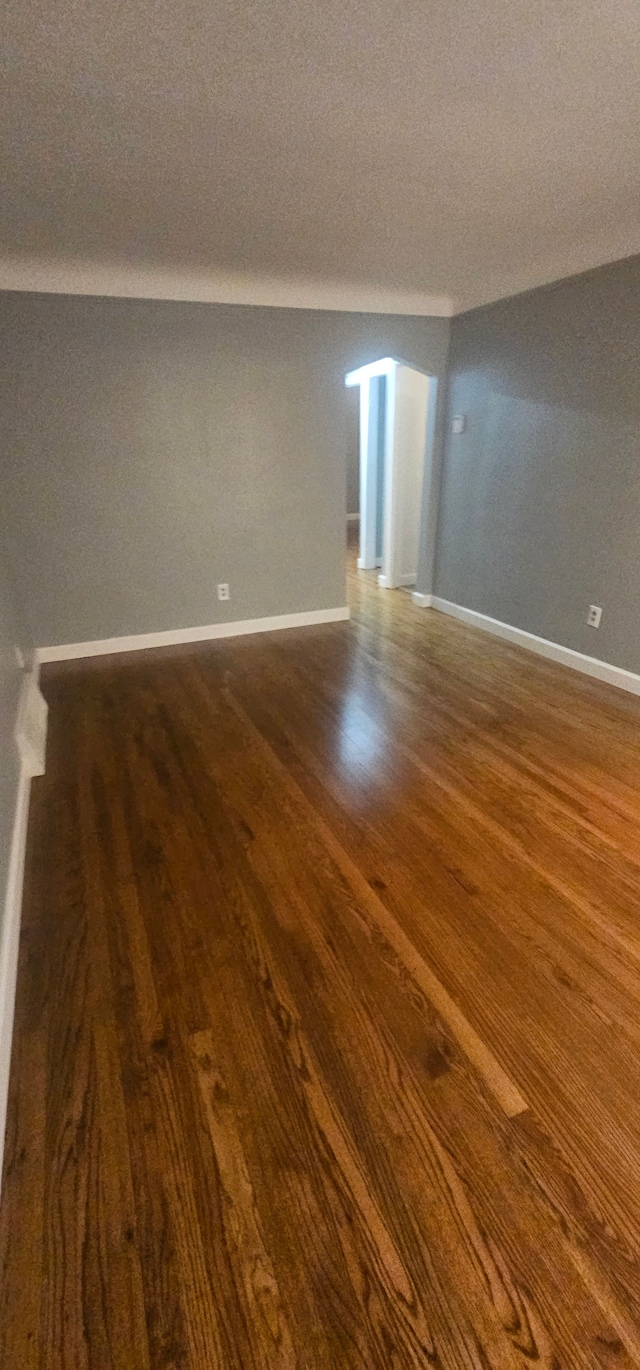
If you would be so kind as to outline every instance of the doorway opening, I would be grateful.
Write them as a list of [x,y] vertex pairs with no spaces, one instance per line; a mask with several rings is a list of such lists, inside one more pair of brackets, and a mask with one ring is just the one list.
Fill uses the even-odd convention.
[[345,386],[358,397],[349,404],[348,489],[348,521],[352,540],[358,525],[358,569],[379,570],[378,583],[385,588],[411,587],[416,584],[424,501],[429,492],[437,379],[400,360],[386,357],[350,372],[345,377]]

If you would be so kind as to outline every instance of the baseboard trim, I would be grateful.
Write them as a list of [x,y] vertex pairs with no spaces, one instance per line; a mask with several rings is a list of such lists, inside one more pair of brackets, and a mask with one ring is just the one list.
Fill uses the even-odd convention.
[[423,594],[413,590],[412,596],[412,600],[417,607],[432,607],[433,601],[433,596],[429,594]]
[[46,744],[48,717],[48,707],[39,689],[38,680],[40,667],[36,664],[34,671],[24,672],[19,699],[17,720],[14,735],[21,763],[32,777],[44,774],[46,758]]
[[14,737],[20,765],[10,849],[8,874],[2,922],[0,929],[0,1187],[4,1150],[20,935],[23,881],[27,836],[30,792],[32,776],[44,773],[46,747],[47,711],[45,702],[41,698],[36,720],[29,716],[34,707],[34,694],[38,695],[39,667],[37,661],[32,670],[23,675]]
[[230,637],[348,620],[351,612],[346,605],[333,608],[300,612],[203,626],[59,645],[40,647],[35,650],[38,663],[49,663],[161,647],[208,641]]
[[23,763],[20,771],[11,843],[9,869],[0,941],[0,1185],[4,1148],[11,1058],[16,985],[20,935],[23,878],[27,833],[31,777],[28,767]]
[[543,638],[434,595],[431,600],[433,608],[534,652],[540,655],[634,694],[640,695],[640,675]]
[[401,576],[396,583],[391,583],[386,575],[382,573],[378,575],[378,583],[381,588],[403,588],[408,589],[415,584],[416,575],[409,575]]

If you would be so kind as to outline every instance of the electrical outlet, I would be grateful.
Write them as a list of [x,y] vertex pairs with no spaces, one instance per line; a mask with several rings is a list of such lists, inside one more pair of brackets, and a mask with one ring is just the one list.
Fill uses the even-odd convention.
[[228,583],[218,583],[217,588],[217,596],[219,601],[230,601],[230,587]]
[[24,654],[20,647],[17,645],[14,646],[15,657],[18,667],[22,671],[24,671],[26,664]]
[[466,415],[464,414],[454,415],[452,422],[452,430],[453,434],[461,434],[465,432],[466,426]]
[[602,614],[602,609],[600,606],[590,605],[588,609],[587,624],[595,628],[599,628]]

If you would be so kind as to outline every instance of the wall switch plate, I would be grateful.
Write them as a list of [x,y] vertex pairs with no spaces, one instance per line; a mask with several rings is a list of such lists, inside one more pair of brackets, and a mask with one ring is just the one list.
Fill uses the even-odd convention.
[[600,624],[602,613],[602,609],[600,606],[590,605],[588,611],[587,620],[587,624],[595,628],[598,628]]
[[461,414],[453,416],[452,425],[452,430],[453,434],[463,434],[466,428],[466,415]]
[[230,601],[230,587],[228,583],[218,583],[217,588],[217,596],[219,601]]

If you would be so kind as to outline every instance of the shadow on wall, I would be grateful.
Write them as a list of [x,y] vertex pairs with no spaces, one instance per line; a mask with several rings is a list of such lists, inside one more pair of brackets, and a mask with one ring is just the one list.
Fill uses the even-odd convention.
[[347,469],[347,517],[351,519],[359,519],[360,507],[360,400],[359,386],[346,388],[346,447]]

